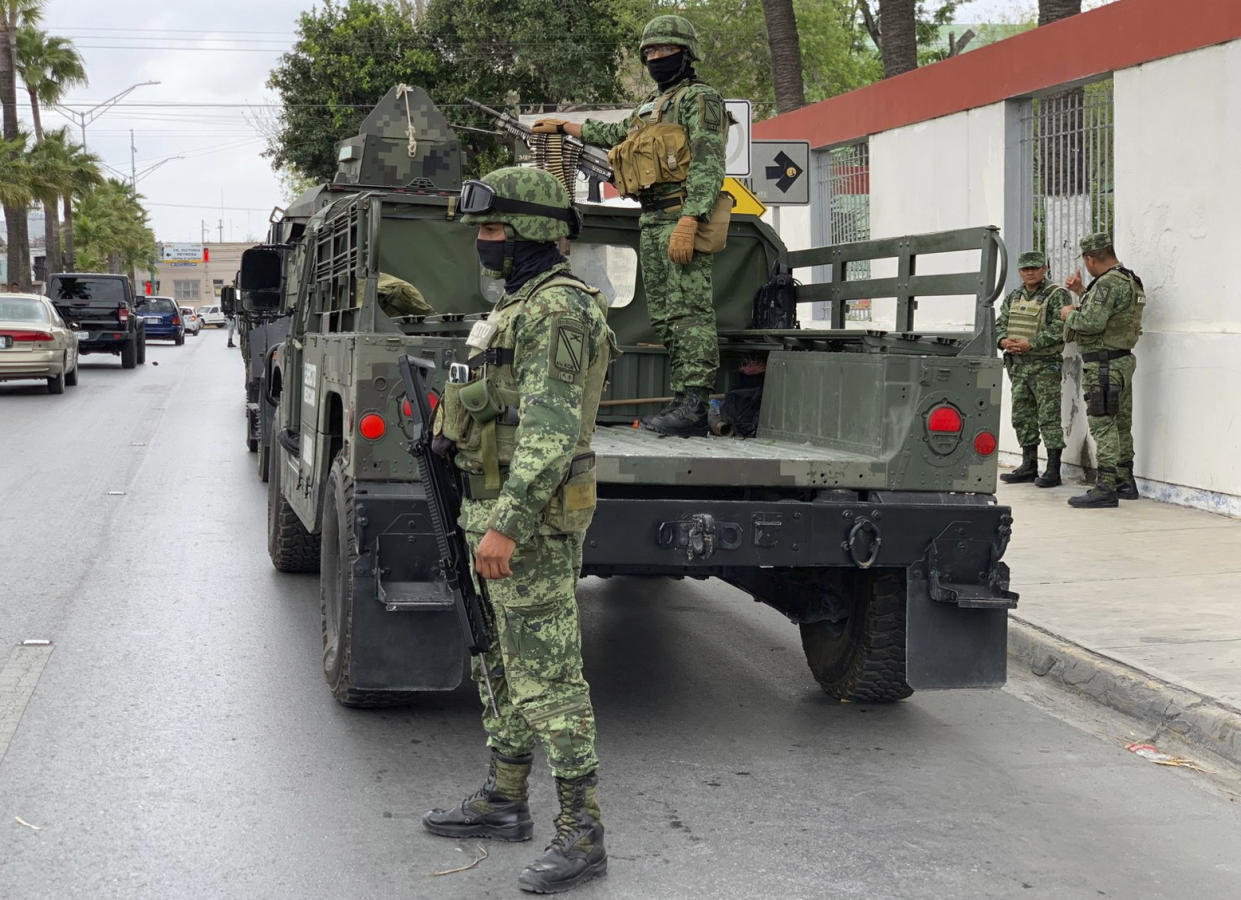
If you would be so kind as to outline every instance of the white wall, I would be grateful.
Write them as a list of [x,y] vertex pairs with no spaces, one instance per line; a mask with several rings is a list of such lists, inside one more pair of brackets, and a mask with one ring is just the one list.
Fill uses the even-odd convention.
[[1151,493],[1241,516],[1241,283],[1241,220],[1236,209],[1241,197],[1241,107],[1235,93],[1241,81],[1241,40],[1118,71],[1115,75],[1116,248],[1120,259],[1143,279],[1148,295],[1135,384],[1135,466],[1138,477],[1152,480]]

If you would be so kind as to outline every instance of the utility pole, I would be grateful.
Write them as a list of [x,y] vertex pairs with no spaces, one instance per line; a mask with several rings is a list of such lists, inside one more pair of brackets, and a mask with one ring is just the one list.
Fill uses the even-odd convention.
[[218,223],[219,242],[223,244],[223,222],[221,218]]
[[82,139],[82,146],[86,147],[86,125],[92,122],[106,111],[138,87],[161,84],[159,81],[145,81],[131,86],[123,91],[91,108],[81,112],[71,109],[61,104],[54,105],[55,109],[80,127]]
[[200,229],[201,243],[206,244],[207,242],[206,231],[207,227],[205,221],[206,220],[200,220]]
[[134,130],[130,129],[131,141],[131,188],[136,197],[136,148],[134,140]]

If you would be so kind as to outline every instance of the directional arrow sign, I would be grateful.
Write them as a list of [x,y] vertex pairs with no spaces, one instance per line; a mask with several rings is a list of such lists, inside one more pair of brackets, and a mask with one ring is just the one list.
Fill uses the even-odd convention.
[[766,141],[754,140],[751,144],[752,148],[751,187],[757,198],[767,205],[808,205],[810,201],[809,178],[807,171],[809,167],[809,141]]

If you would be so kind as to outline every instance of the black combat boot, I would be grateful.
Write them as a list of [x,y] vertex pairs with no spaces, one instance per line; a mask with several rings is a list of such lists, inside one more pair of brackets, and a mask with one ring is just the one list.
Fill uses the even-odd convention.
[[606,873],[607,857],[603,839],[604,831],[596,795],[597,775],[593,772],[575,779],[555,779],[561,811],[555,820],[556,832],[542,857],[525,868],[519,877],[518,886],[524,891],[536,893],[554,893],[567,890],[583,882]]
[[1043,488],[1058,486],[1062,483],[1061,476],[1061,459],[1062,449],[1053,449],[1049,448],[1047,465],[1044,473],[1035,479],[1035,486]]
[[1121,500],[1139,500],[1140,495],[1133,472],[1133,462],[1118,464],[1118,474],[1116,491],[1117,497]]
[[1119,504],[1116,489],[1112,486],[1115,478],[1115,469],[1100,469],[1096,485],[1084,494],[1072,497],[1068,500],[1068,504],[1076,508],[1116,508]]
[[487,780],[479,790],[467,797],[456,807],[449,809],[433,809],[422,817],[423,826],[434,834],[450,837],[482,837],[508,841],[526,841],[532,837],[533,825],[527,800],[527,781],[531,766],[531,756],[517,757],[506,757],[493,750]]
[[1003,482],[1011,484],[1033,482],[1038,477],[1037,460],[1037,454],[1038,444],[1023,447],[1023,461],[1021,465],[1009,473],[1001,474],[1000,478]]
[[666,411],[644,420],[642,425],[645,429],[673,436],[694,436],[708,434],[707,413],[708,390],[704,388],[691,388],[686,389],[679,404]]

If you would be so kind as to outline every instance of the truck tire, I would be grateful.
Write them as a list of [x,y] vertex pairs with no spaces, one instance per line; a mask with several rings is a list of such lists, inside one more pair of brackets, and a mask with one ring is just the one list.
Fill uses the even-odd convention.
[[392,691],[360,690],[353,687],[351,681],[352,626],[355,595],[355,568],[359,555],[354,529],[354,488],[352,480],[345,474],[344,456],[338,455],[331,468],[325,492],[320,562],[320,603],[323,644],[323,670],[325,679],[337,702],[347,707],[361,708],[389,706],[408,701],[408,693]]
[[257,457],[257,464],[258,472],[261,482],[266,483],[269,481],[269,468],[271,464],[272,452],[270,447],[262,444],[260,440]]
[[131,338],[122,346],[121,353],[121,364],[123,369],[134,369],[137,363],[137,336]]
[[268,489],[268,543],[269,555],[275,568],[279,571],[289,573],[313,573],[319,570],[320,536],[307,531],[281,492],[283,455],[278,452],[272,455]]
[[136,360],[139,365],[145,364],[146,360],[146,343],[145,332],[140,332],[136,338],[136,350],[137,356]]
[[910,696],[913,692],[905,681],[906,583],[903,571],[878,570],[856,572],[852,610],[843,622],[818,622],[800,625],[802,642],[807,662],[814,676],[826,693],[841,700],[869,703],[891,702]]

